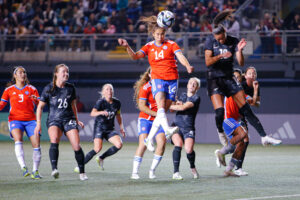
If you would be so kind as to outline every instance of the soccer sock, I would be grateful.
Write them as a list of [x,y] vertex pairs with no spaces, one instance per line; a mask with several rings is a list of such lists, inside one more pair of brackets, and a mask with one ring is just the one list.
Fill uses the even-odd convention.
[[226,168],[226,171],[231,171],[238,162],[239,161],[233,158],[232,157],[229,163]]
[[38,170],[40,164],[41,156],[41,149],[39,146],[38,148],[34,148],[33,151],[33,157],[32,155],[33,163],[33,167],[32,171],[35,172],[37,170]]
[[187,155],[187,159],[188,159],[190,164],[190,168],[195,168],[195,152],[194,151],[190,152],[192,153],[186,154]]
[[223,128],[224,114],[224,108],[219,108],[215,110],[215,120],[217,128],[219,133],[223,133],[224,132]]
[[158,116],[154,119],[154,120],[152,124],[151,130],[150,131],[147,137],[147,139],[152,140],[153,140],[154,137],[159,129],[160,125],[160,120]]
[[246,117],[249,122],[256,130],[261,137],[265,137],[266,135],[266,134],[262,125],[259,120],[253,112],[248,103],[246,103],[246,104],[242,106],[239,110],[240,113]]
[[159,120],[160,124],[165,131],[169,129],[170,128],[168,124],[167,115],[166,117],[165,109],[163,108],[161,108],[157,110],[157,115],[159,118]]
[[228,154],[233,153],[235,149],[235,146],[230,143],[229,142],[227,146],[223,146],[221,150],[220,149],[220,153],[225,155]]
[[103,160],[107,157],[112,155],[118,152],[120,149],[116,148],[118,147],[113,146],[110,148],[99,157]]
[[52,170],[57,169],[57,166],[59,154],[59,148],[58,150],[59,144],[57,143],[52,143],[50,144],[49,155],[50,161],[52,168]]
[[244,152],[243,153],[241,158],[241,162],[237,164],[237,169],[242,168],[242,167],[244,160],[246,152],[249,142],[245,142]]
[[155,171],[160,162],[162,158],[162,156],[156,155],[154,155],[153,161],[150,169],[151,171]]
[[138,174],[139,168],[142,162],[142,157],[136,156],[135,155],[133,162],[133,169],[132,173],[134,174]]
[[24,158],[23,142],[19,141],[15,142],[15,151],[16,157],[21,168],[25,167],[26,166]]
[[174,173],[179,172],[180,161],[181,157],[181,153],[182,147],[176,146],[175,146],[173,150],[173,159]]
[[84,164],[87,164],[97,153],[93,150],[91,150],[91,151],[87,153],[84,160]]
[[74,151],[75,153],[75,158],[77,162],[79,168],[80,174],[85,172],[84,168],[85,162],[84,164],[85,159],[84,157],[84,153],[81,147],[78,151]]

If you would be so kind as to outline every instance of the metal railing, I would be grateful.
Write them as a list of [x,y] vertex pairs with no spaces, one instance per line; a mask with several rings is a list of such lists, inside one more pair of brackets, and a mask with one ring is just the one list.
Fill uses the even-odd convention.
[[[129,58],[125,49],[118,46],[117,39],[121,37],[126,39],[130,45],[134,50],[140,49],[140,47],[153,39],[146,34],[96,34],[92,35],[80,34],[54,35],[26,35],[20,36],[0,35],[0,50],[1,48],[0,62],[30,61],[35,62],[66,61],[77,61],[94,63],[108,60],[125,59]],[[239,37],[246,38],[248,44],[243,53],[249,58],[260,58],[267,59],[275,57],[281,57],[283,58],[292,56],[295,57],[300,57],[300,31],[281,31],[270,33],[260,33],[253,31],[240,32]],[[194,32],[186,32],[184,33],[169,33],[166,37],[178,43],[181,47],[185,55],[191,60],[197,60],[204,57],[204,46],[206,36],[212,33]]]

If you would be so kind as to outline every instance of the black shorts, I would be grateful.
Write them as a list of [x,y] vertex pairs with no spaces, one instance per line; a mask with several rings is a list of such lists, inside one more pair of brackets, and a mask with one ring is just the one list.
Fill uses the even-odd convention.
[[238,82],[235,77],[230,78],[222,77],[218,77],[220,78],[208,79],[207,80],[207,88],[208,96],[211,96],[215,94],[219,94],[228,97],[232,96],[243,89],[241,85]]
[[120,135],[115,131],[105,131],[94,129],[93,138],[93,139],[98,138],[103,139],[101,140],[106,139],[108,142],[109,138],[110,138],[116,135]]
[[[195,130],[190,128],[183,128],[179,126],[178,125],[179,129],[179,133],[178,133],[184,141],[186,139],[188,138],[191,138],[195,140]],[[171,126],[177,126],[176,123],[173,122]]]
[[55,120],[49,121],[47,122],[47,126],[48,128],[52,126],[56,126],[60,128],[64,133],[66,133],[71,130],[73,129],[77,129],[78,131],[78,125],[75,119],[69,119],[67,120]]

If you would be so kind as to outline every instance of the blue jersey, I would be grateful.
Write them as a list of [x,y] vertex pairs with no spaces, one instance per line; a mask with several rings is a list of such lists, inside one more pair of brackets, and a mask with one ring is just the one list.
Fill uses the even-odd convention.
[[228,58],[223,58],[218,61],[212,65],[208,66],[207,65],[208,69],[207,78],[211,79],[219,77],[232,77],[233,75],[233,58],[235,53],[238,49],[237,48],[237,43],[238,45],[239,41],[237,38],[227,35],[226,40],[224,44],[219,43],[214,37],[213,35],[209,35],[206,39],[205,44],[205,50],[211,50],[214,54],[211,56],[215,56],[228,52],[228,51],[232,53],[232,56]]
[[200,97],[196,94],[190,97],[187,96],[187,93],[182,93],[178,99],[178,101],[182,101],[183,104],[187,102],[191,102],[195,105],[193,107],[183,111],[177,111],[176,113],[175,122],[174,120],[175,125],[182,129],[196,130],[195,129],[195,119],[199,108],[200,102],[201,101]]

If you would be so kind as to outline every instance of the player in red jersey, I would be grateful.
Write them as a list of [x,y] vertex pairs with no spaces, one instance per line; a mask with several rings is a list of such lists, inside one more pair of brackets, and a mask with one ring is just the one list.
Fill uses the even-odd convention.
[[[139,145],[136,151],[133,163],[133,169],[131,179],[140,179],[138,174],[139,170],[142,160],[146,148],[144,144],[144,141],[148,135],[151,128],[156,115],[157,109],[156,103],[152,95],[151,89],[150,74],[150,67],[145,73],[141,75],[140,79],[136,82],[134,87],[135,91],[135,100],[140,111],[138,122]],[[155,139],[156,137],[157,146],[149,173],[149,178],[152,179],[156,178],[155,171],[161,160],[165,149],[166,139],[164,134],[164,130],[160,127],[157,133]]]
[[14,139],[15,143],[15,153],[18,161],[23,173],[23,177],[29,176],[30,174],[24,160],[23,139],[23,134],[25,130],[26,133],[31,142],[33,149],[33,168],[31,176],[34,179],[40,179],[41,177],[39,174],[38,169],[40,162],[41,158],[40,139],[40,134],[34,134],[34,129],[36,125],[36,118],[34,110],[35,105],[37,105],[39,101],[39,95],[37,90],[34,86],[30,85],[27,77],[25,68],[19,66],[14,68],[11,82],[7,85],[9,85],[4,91],[0,103],[0,111],[6,106],[9,101],[10,105],[10,110],[8,120],[9,124],[10,136]]
[[167,137],[169,137],[174,133],[178,131],[178,127],[169,127],[167,118],[165,113],[169,108],[172,102],[175,101],[178,83],[178,71],[175,58],[175,55],[182,65],[186,67],[188,74],[192,72],[194,68],[190,65],[188,61],[183,54],[179,46],[173,41],[165,39],[166,29],[162,28],[158,26],[156,21],[157,17],[155,16],[151,16],[140,19],[148,25],[148,33],[153,36],[154,40],[148,43],[139,50],[140,51],[135,52],[131,49],[127,41],[124,39],[119,38],[118,41],[120,45],[126,47],[128,53],[130,57],[134,60],[141,59],[148,55],[148,60],[151,67],[151,74],[152,92],[158,107],[157,115],[154,121],[150,132],[145,142],[149,151],[154,151],[154,147],[152,141],[152,140],[161,125],[166,133]]

